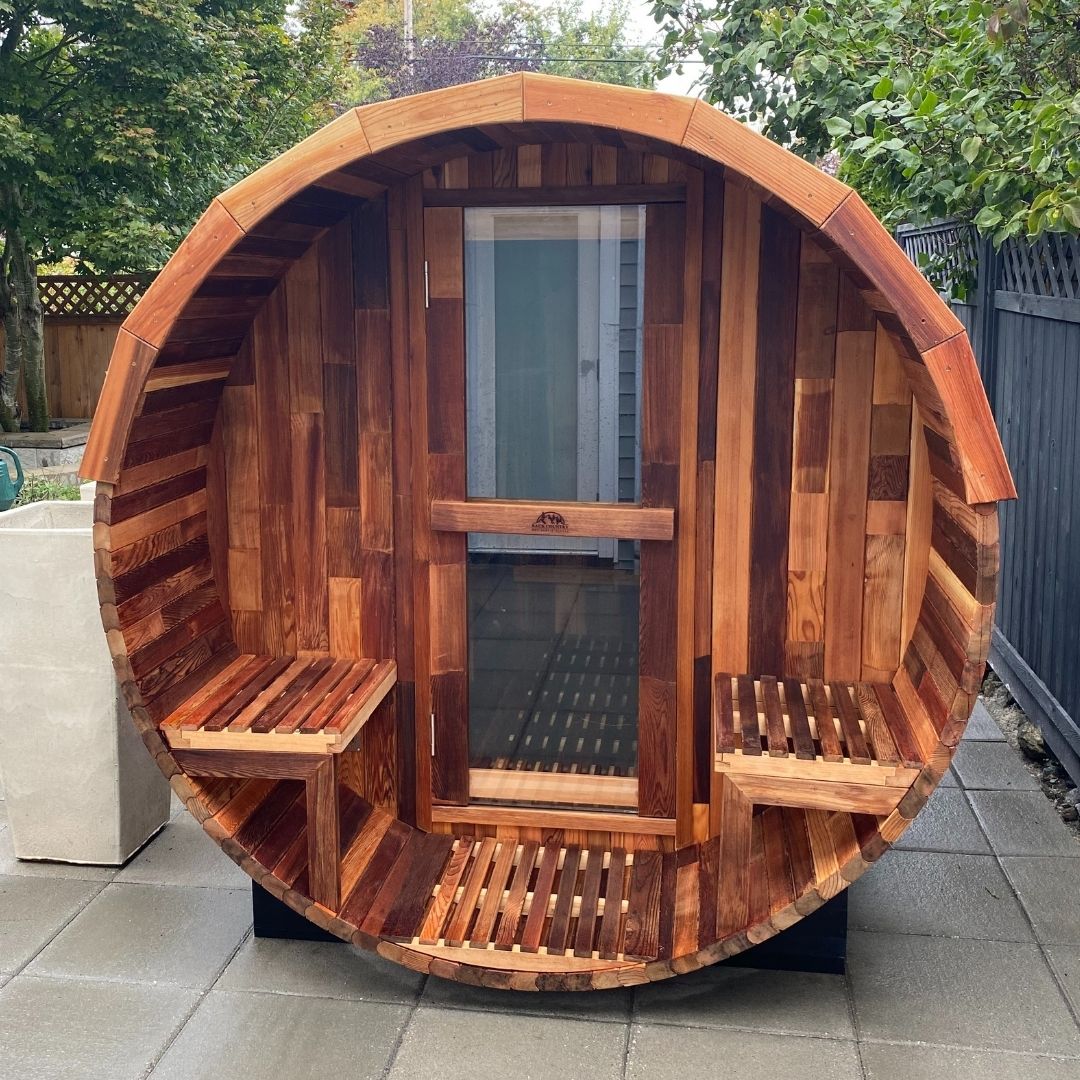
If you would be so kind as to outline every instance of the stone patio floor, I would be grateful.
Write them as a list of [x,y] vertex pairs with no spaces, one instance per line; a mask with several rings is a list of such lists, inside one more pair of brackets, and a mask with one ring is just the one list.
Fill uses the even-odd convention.
[[13,858],[0,802],[0,1077],[30,1080],[294,1078],[533,1078],[537,1080],[638,1080],[730,1075],[745,1080],[797,1075],[801,1080],[919,1080],[935,1076],[957,1080],[1078,1080],[1080,1071],[1080,849],[980,704],[947,780],[900,844],[852,888],[847,977],[715,968],[632,991],[538,995],[479,990],[422,977],[344,945],[252,940],[249,881],[182,812],[123,870],[20,863]]

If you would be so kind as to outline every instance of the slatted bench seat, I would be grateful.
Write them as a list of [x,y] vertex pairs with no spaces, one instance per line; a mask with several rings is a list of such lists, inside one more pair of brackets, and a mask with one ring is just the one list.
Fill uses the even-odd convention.
[[306,784],[308,869],[312,899],[334,911],[340,904],[340,819],[338,771],[339,759],[396,682],[396,663],[392,660],[279,657],[243,653],[161,723],[160,730],[180,767],[190,776],[202,777],[301,780]]
[[169,746],[180,749],[241,750],[318,754],[339,753],[347,747],[396,681],[396,663],[391,660],[304,659],[242,654],[160,725]]
[[795,678],[718,674],[714,683],[715,771],[731,778],[751,802],[886,814],[891,813],[926,763],[925,751],[896,693],[888,683],[801,681]]

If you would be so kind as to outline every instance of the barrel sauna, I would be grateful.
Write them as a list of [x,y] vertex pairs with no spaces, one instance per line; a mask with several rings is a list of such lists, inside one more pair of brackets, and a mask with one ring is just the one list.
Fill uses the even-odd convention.
[[321,927],[411,968],[462,981],[520,989],[617,987],[699,968],[780,932],[852,883],[907,828],[947,769],[974,702],[988,651],[998,564],[997,501],[1016,496],[964,329],[852,190],[701,101],[527,73],[354,109],[215,199],[120,330],[82,470],[97,482],[95,552],[103,621],[120,681],[145,744],[204,830],[264,888]]

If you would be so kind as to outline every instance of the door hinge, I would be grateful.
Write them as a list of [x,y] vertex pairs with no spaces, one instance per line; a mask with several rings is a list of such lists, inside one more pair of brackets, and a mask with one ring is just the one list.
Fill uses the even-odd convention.
[[429,263],[426,259],[424,262],[424,283],[425,305],[425,309],[430,308],[429,279]]
[[430,734],[431,756],[435,758],[436,748],[435,721],[435,715],[433,711],[430,715]]

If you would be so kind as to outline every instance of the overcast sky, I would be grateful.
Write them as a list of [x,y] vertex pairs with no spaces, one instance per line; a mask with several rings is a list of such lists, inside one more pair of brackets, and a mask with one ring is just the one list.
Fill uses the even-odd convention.
[[[652,5],[646,0],[631,0],[628,38],[632,44],[650,45],[655,50],[659,43],[661,36],[660,29],[655,22],[651,13]],[[701,71],[700,65],[688,65],[684,75],[673,74],[659,84],[658,88],[670,93],[683,94],[697,93],[690,87]],[[579,0],[579,6],[583,13],[589,13],[602,6],[602,0]]]

